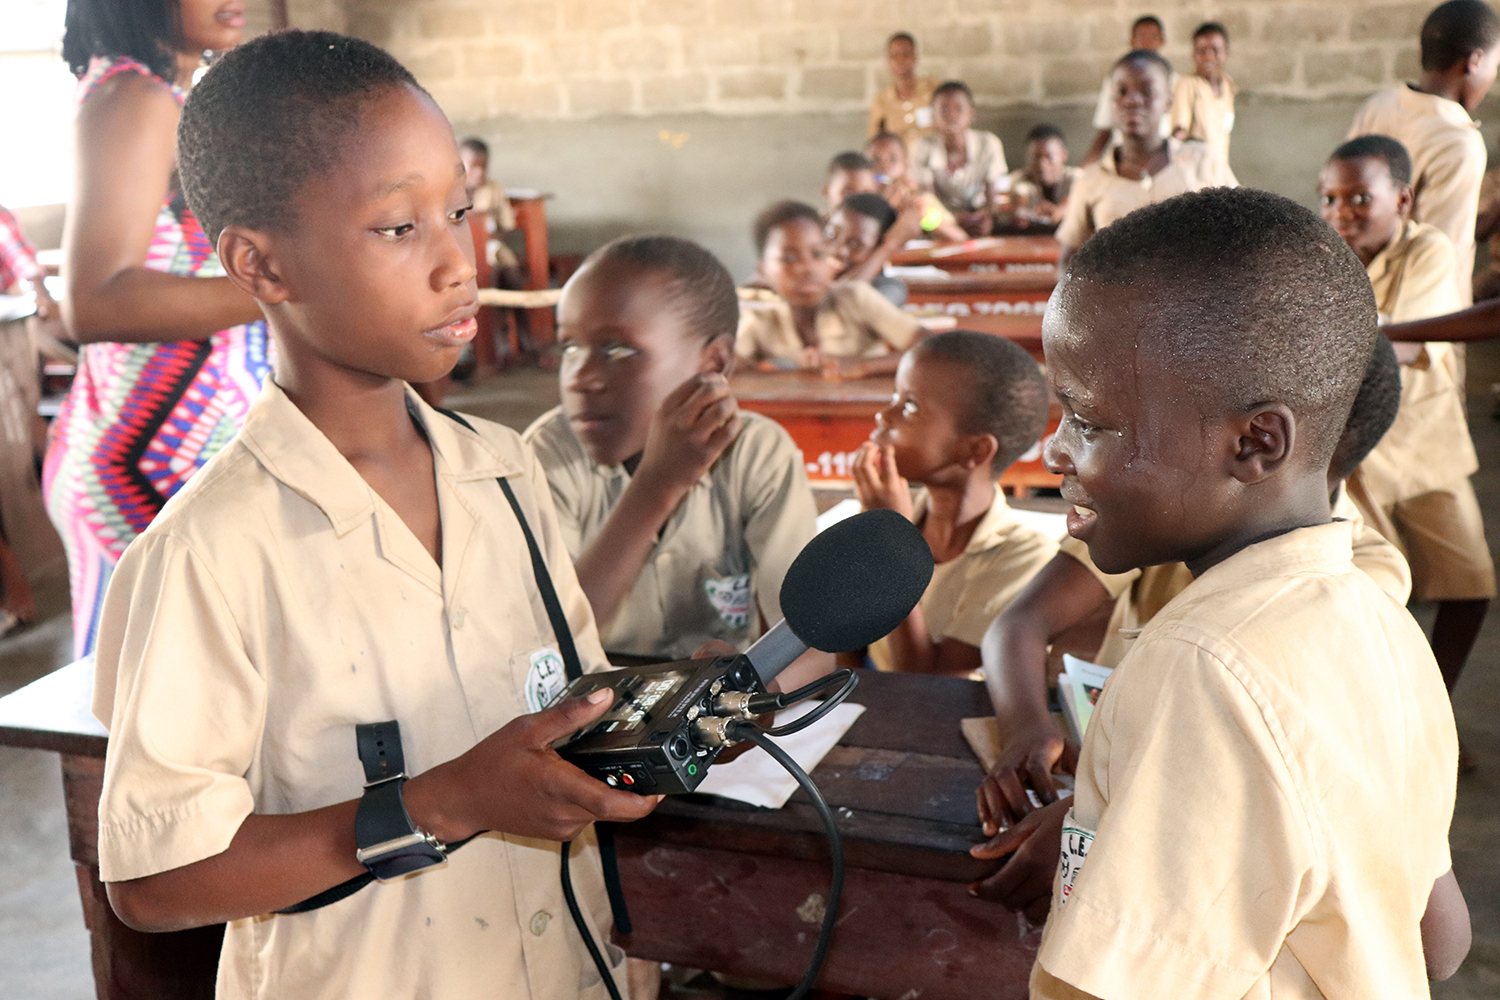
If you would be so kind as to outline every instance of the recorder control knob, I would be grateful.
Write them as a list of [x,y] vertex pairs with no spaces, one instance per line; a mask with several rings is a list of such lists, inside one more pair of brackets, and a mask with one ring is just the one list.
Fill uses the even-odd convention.
[[687,758],[691,752],[691,747],[686,736],[679,734],[672,739],[668,745],[668,751],[671,756],[679,760]]

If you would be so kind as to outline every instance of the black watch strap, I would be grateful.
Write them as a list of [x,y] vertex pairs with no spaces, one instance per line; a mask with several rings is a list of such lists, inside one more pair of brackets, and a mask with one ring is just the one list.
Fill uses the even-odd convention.
[[357,748],[367,782],[356,813],[355,832],[361,860],[375,877],[384,880],[443,863],[446,859],[444,848],[414,825],[404,805],[402,791],[406,778],[398,722],[389,721],[356,725]]

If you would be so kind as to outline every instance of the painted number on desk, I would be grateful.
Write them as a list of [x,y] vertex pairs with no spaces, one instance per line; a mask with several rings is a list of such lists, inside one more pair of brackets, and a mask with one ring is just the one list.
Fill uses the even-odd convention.
[[849,479],[856,452],[835,452],[823,451],[816,460],[804,463],[807,472],[811,477]]

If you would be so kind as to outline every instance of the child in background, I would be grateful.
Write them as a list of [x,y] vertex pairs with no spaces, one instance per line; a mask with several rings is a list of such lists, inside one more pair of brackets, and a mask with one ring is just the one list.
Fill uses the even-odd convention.
[[938,133],[923,138],[913,148],[911,159],[914,178],[923,189],[932,191],[943,205],[952,212],[961,228],[970,236],[988,235],[992,228],[995,196],[1000,193],[1008,169],[1001,140],[994,133],[972,129],[975,112],[974,98],[968,86],[960,81],[949,80],[934,90],[932,105]]
[[[1447,837],[1455,800],[1457,740],[1441,677],[1417,622],[1352,563],[1352,526],[1330,520],[1328,473],[1378,334],[1373,294],[1360,263],[1317,216],[1284,198],[1258,191],[1217,189],[1190,194],[1134,212],[1079,249],[1053,298],[1043,334],[1048,377],[1065,415],[1044,453],[1073,508],[1067,528],[1106,573],[1183,561],[1194,581],[1151,620],[1105,686],[1082,745],[1074,796],[1040,809],[974,851],[1053,883],[1052,903],[1030,983],[1032,997],[1282,996],[1421,996],[1455,969],[1469,947],[1468,915],[1451,868]],[[1026,855],[1060,848],[1060,864],[1031,866]],[[1389,835],[1391,801],[1401,802],[1401,837]]]
[[1080,169],[1067,165],[1068,152],[1064,135],[1058,127],[1048,124],[1039,124],[1029,131],[1026,138],[1026,166],[1009,174],[1007,184],[1008,192],[1000,197],[1002,207],[996,217],[997,230],[1016,232],[1051,232],[1061,220],[1070,194]]
[[830,162],[823,192],[827,207],[825,211],[830,214],[841,204],[848,195],[858,193],[875,193],[880,188],[876,181],[874,164],[859,152],[847,151],[836,155]]
[[[1452,343],[1400,344],[1396,350],[1403,363],[1401,408],[1390,431],[1348,483],[1349,492],[1371,524],[1404,552],[1411,564],[1414,598],[1438,603],[1431,645],[1450,692],[1457,682],[1496,591],[1494,566],[1486,541],[1479,504],[1469,477],[1478,470],[1478,459],[1469,432],[1462,385]],[[1457,264],[1452,244],[1440,230],[1407,218],[1412,200],[1412,164],[1403,145],[1388,136],[1366,135],[1340,145],[1319,177],[1324,219],[1342,236],[1368,270],[1380,314],[1393,323],[1449,314],[1461,308],[1459,289],[1451,279]],[[1472,765],[1466,754],[1460,755],[1466,769]]]
[[908,146],[899,135],[885,132],[876,135],[866,144],[865,153],[875,167],[879,194],[899,212],[919,210],[920,228],[930,239],[941,242],[961,242],[969,237],[931,191],[924,191],[913,178],[908,168]]
[[609,652],[672,659],[688,657],[714,638],[742,650],[780,617],[779,592],[787,567],[816,532],[816,507],[797,448],[785,430],[768,418],[738,410],[727,380],[733,365],[738,302],[733,280],[714,256],[690,241],[664,236],[622,238],[592,253],[567,284],[558,309],[562,405],[537,419],[524,434],[545,468],[563,533]]
[[45,269],[37,262],[36,251],[17,220],[8,210],[0,205],[0,294],[22,294],[29,290],[35,295],[36,315],[42,319],[50,319],[58,315],[57,304],[45,287]]
[[[573,572],[539,462],[510,429],[430,409],[407,386],[443,376],[475,333],[476,278],[462,168],[449,120],[402,66],[374,45],[326,32],[276,31],[222,54],[187,99],[180,123],[177,164],[186,198],[234,283],[259,301],[278,344],[277,369],[238,432],[126,550],[108,590],[99,630],[93,709],[111,732],[99,813],[99,862],[114,911],[133,928],[162,931],[229,921],[217,972],[219,1000],[292,997],[599,998],[624,963],[609,943],[609,910],[591,821],[639,819],[657,800],[611,789],[558,758],[550,744],[599,718],[610,699],[572,699],[538,711],[563,689],[570,652],[585,670],[606,667],[587,602]],[[562,843],[576,840],[572,870],[582,921],[610,959],[596,967],[572,925],[559,874]],[[555,583],[559,618],[545,614],[537,564]],[[285,911],[337,887],[347,898],[302,912]],[[533,532],[541,555],[529,561],[521,525]],[[351,888],[367,871],[385,881]]]
[[1193,37],[1194,74],[1178,78],[1174,89],[1170,117],[1173,137],[1182,140],[1196,140],[1206,142],[1227,165],[1229,159],[1230,136],[1235,122],[1234,100],[1237,88],[1225,70],[1229,49],[1227,29],[1217,22],[1207,22],[1196,28]]
[[[486,273],[482,276],[485,286],[519,291],[527,286],[518,257],[501,237],[517,230],[517,219],[502,184],[488,176],[490,153],[488,145],[476,137],[468,137],[459,146],[465,169],[465,185],[473,205],[473,211],[483,220],[486,231]],[[531,350],[529,313],[526,309],[510,310],[515,322],[518,343],[523,351]]]
[[930,101],[938,82],[934,79],[916,76],[917,44],[913,36],[905,31],[890,36],[886,48],[887,63],[891,78],[891,86],[877,94],[870,108],[867,134],[871,137],[883,132],[896,134],[908,143],[932,132],[934,125]]
[[748,362],[782,368],[835,368],[845,375],[895,371],[899,352],[909,347],[920,335],[919,323],[887,300],[866,282],[833,280],[840,266],[828,243],[820,215],[810,206],[788,200],[771,205],[756,218],[753,234],[759,262],[758,275],[779,298],[763,305],[746,303],[741,312],[735,344],[736,355]]
[[[993,622],[981,646],[984,674],[1004,742],[1000,757],[976,793],[988,835],[1032,812],[1028,789],[1044,804],[1057,800],[1054,767],[1074,774],[1078,747],[1068,741],[1048,711],[1049,676],[1062,652],[1072,652],[1105,667],[1117,667],[1138,632],[1193,579],[1181,562],[1146,567],[1121,574],[1102,573],[1092,562],[1086,545],[1071,536],[1062,540],[1059,552]],[[1392,345],[1382,337],[1377,342],[1328,473],[1333,516],[1353,524],[1353,563],[1396,601],[1404,605],[1411,593],[1411,575],[1402,553],[1370,526],[1342,486],[1391,426],[1401,399],[1401,370]],[[1024,909],[1036,897],[1020,896],[1000,899],[1014,909]]]
[[1224,159],[1206,145],[1162,137],[1159,126],[1170,101],[1171,66],[1155,51],[1137,50],[1120,59],[1113,72],[1116,128],[1121,137],[1095,162],[1083,168],[1077,177],[1056,236],[1062,246],[1061,261],[1096,232],[1135,209],[1207,187],[1238,184]]
[[867,282],[897,307],[903,305],[907,297],[906,285],[901,279],[886,275],[883,270],[894,254],[921,233],[916,209],[899,214],[884,198],[874,194],[862,193],[848,196],[829,216],[827,235],[842,269],[837,276],[838,280]]
[[[1090,147],[1080,165],[1084,167],[1097,161],[1111,141],[1118,143],[1120,139],[1114,124],[1114,88],[1112,72],[1102,82],[1092,122],[1095,133]],[[1128,51],[1148,50],[1159,53],[1165,43],[1164,28],[1160,19],[1153,15],[1148,14],[1139,17],[1132,23]],[[1170,121],[1165,116],[1160,123],[1160,136],[1164,139],[1170,136]],[[1169,91],[1175,89],[1176,75],[1173,71],[1169,76]]]
[[1454,275],[1463,304],[1472,301],[1471,279],[1473,271],[1478,196],[1487,161],[1485,143],[1472,116],[1494,82],[1500,61],[1500,17],[1484,0],[1450,0],[1433,9],[1422,25],[1420,40],[1422,74],[1417,81],[1376,92],[1358,110],[1348,138],[1367,134],[1385,134],[1404,144],[1413,164],[1413,201],[1410,219],[1435,226],[1446,234],[1455,248],[1457,264]]
[[[999,336],[956,329],[928,337],[901,359],[891,404],[878,413],[870,441],[860,447],[851,470],[862,509],[884,507],[902,513],[922,530],[937,563],[933,578],[917,607],[892,633],[870,648],[869,655],[882,669],[967,677],[980,667],[979,643],[991,621],[1058,550],[1055,541],[1016,521],[996,481],[1013,462],[1035,446],[1046,426],[1049,397],[1041,370],[1023,348]],[[924,487],[914,498],[908,484]]]

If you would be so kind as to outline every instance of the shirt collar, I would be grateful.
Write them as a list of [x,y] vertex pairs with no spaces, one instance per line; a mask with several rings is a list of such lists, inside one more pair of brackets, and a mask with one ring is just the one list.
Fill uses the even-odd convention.
[[[367,518],[375,506],[375,494],[360,474],[272,379],[268,379],[259,398],[252,404],[239,435],[248,450],[274,478],[325,513],[336,534],[343,535]],[[414,409],[426,432],[440,473],[452,480],[461,481],[511,476],[524,471],[519,455],[505,456],[479,435],[429,407],[409,387],[405,390],[409,407]]]
[[1372,283],[1380,281],[1390,269],[1393,261],[1401,257],[1414,236],[1419,224],[1407,218],[1398,226],[1394,235],[1375,257],[1367,268],[1367,273]]
[[1444,97],[1427,93],[1417,89],[1412,83],[1407,83],[1399,90],[1399,100],[1405,110],[1411,113],[1424,113],[1435,114],[1449,123],[1477,129],[1481,126],[1460,103]]
[[1214,593],[1242,587],[1259,580],[1308,572],[1339,573],[1352,568],[1352,522],[1339,520],[1324,524],[1299,528],[1248,546],[1204,572],[1188,588],[1196,599]]
[[[1120,147],[1121,143],[1112,139],[1097,162],[1101,169],[1111,175],[1131,183],[1136,183],[1144,185],[1150,183],[1154,177],[1160,175],[1149,175],[1138,180],[1133,180],[1118,174],[1115,158],[1115,151]],[[1177,160],[1182,141],[1169,136],[1166,140],[1168,146],[1169,162],[1163,172],[1171,167]]]
[[[975,528],[964,550],[965,555],[986,551],[1002,543],[1019,524],[1008,504],[1002,488],[996,484],[992,503]],[[919,522],[930,506],[930,494],[924,486],[917,493],[913,500],[914,515]]]

